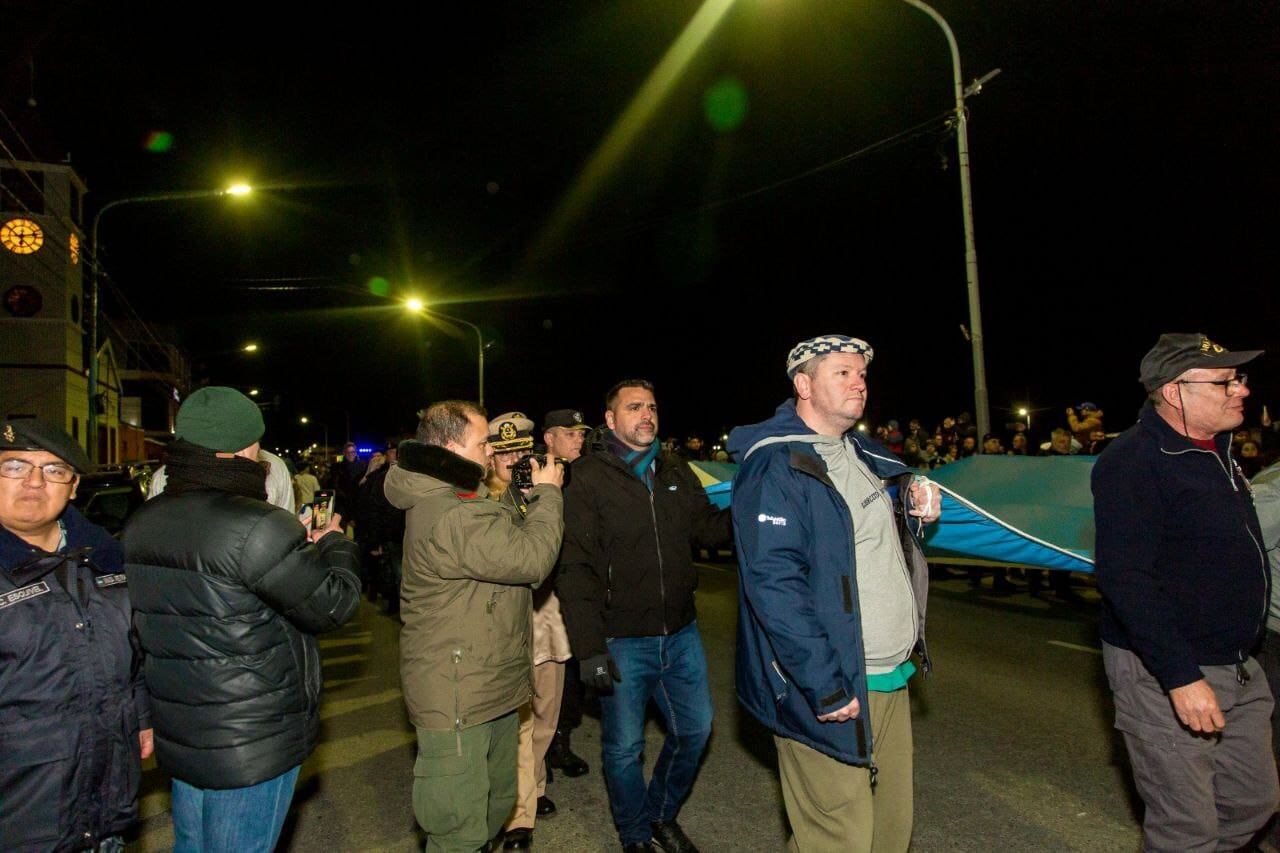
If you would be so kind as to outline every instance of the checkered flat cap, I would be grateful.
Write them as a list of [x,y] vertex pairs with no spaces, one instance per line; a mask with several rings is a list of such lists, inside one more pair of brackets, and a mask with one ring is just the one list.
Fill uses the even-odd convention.
[[875,355],[872,347],[866,342],[860,339],[841,335],[823,335],[800,342],[788,354],[786,368],[788,377],[793,377],[800,366],[813,357],[838,352],[862,354],[869,365]]

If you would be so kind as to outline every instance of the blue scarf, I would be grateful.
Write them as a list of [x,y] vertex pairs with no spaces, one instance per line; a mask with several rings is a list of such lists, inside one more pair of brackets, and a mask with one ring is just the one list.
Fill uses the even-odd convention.
[[636,477],[651,491],[653,490],[653,472],[652,465],[661,449],[661,443],[656,437],[646,450],[635,450],[624,443],[610,430],[606,437],[610,450],[622,460]]

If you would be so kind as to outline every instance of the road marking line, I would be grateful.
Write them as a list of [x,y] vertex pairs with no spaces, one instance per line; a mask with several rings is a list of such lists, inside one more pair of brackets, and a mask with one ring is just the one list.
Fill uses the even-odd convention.
[[345,768],[398,749],[417,740],[415,731],[378,729],[351,736],[320,743],[304,765],[298,781],[300,785],[313,776],[331,771]]
[[322,665],[327,666],[358,662],[366,662],[371,659],[366,655],[350,655],[331,658],[322,658]]
[[359,637],[325,639],[319,640],[319,648],[324,649],[348,646],[356,646],[371,645],[373,641],[371,634]]
[[1047,643],[1049,644],[1073,650],[1086,652],[1098,655],[1102,655],[1102,650],[1099,648],[1062,641],[1052,640]]
[[379,693],[345,699],[328,701],[323,702],[320,714],[322,720],[364,709],[370,707],[400,700],[402,694],[399,688],[383,690]]

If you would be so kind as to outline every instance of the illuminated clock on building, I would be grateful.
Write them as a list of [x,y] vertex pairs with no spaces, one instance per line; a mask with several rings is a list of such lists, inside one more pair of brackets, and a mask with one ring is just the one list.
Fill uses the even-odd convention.
[[17,254],[33,254],[41,248],[44,242],[44,233],[38,224],[30,220],[24,219],[12,219],[0,226],[0,243],[8,250]]

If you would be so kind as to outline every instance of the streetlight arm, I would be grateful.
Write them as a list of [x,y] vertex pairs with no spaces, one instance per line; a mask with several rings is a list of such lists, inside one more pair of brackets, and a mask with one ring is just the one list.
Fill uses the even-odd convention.
[[429,308],[423,308],[424,313],[467,327],[473,331],[477,338],[478,372],[478,402],[480,406],[484,407],[484,359],[485,343],[482,331],[477,325],[466,320],[441,313]]
[[107,202],[95,212],[91,228],[92,266],[91,287],[91,301],[89,313],[90,339],[89,367],[87,400],[88,408],[86,423],[86,447],[90,461],[101,462],[97,457],[97,405],[99,329],[99,286],[102,267],[99,237],[99,227],[102,216],[109,210],[127,204],[132,204],[177,201],[218,197],[226,194],[226,190],[194,190],[147,194],[117,199]]
[[963,109],[963,91],[960,59],[958,47],[953,31],[946,20],[931,6],[921,0],[902,0],[907,4],[917,8],[934,20],[943,31],[949,46],[952,63],[956,105],[957,109]]

